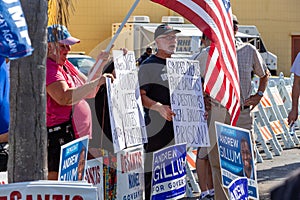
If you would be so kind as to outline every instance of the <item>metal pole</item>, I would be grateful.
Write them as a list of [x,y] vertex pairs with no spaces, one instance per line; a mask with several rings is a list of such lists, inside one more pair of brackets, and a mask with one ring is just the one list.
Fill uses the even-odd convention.
[[[108,45],[105,51],[108,52],[109,52],[113,44],[117,38],[124,26],[130,16],[138,4],[140,0],[136,0],[127,14],[124,19],[117,31]],[[100,59],[96,62],[95,66],[92,71],[88,76],[87,82],[91,81],[91,80],[97,71],[101,64],[103,60],[101,59]]]

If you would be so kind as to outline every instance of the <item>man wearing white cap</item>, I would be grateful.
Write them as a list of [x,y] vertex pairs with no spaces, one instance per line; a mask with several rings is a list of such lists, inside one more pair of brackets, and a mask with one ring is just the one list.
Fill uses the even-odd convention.
[[[84,99],[94,97],[100,86],[105,83],[105,76],[113,78],[111,75],[102,75],[99,69],[90,82],[86,82],[87,77],[81,73],[68,61],[66,57],[70,50],[72,45],[80,42],[80,40],[72,36],[64,25],[52,25],[47,28],[48,34],[48,50],[46,68],[47,68],[46,81],[47,103],[47,121],[48,143],[48,179],[57,180],[58,176],[60,155],[60,146],[80,137],[87,135],[91,137],[91,111],[88,104]],[[105,65],[110,53],[103,52],[100,53],[98,59],[104,60],[101,65]]]

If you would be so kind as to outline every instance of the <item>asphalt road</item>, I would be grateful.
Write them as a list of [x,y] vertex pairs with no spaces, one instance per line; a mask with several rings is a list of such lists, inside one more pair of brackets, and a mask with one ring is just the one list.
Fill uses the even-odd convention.
[[300,147],[295,147],[297,148],[289,149],[285,149],[280,153],[283,153],[279,156],[274,156],[274,158],[269,160],[264,160],[263,163],[258,163],[257,166],[257,172],[258,184],[260,200],[269,200],[270,198],[270,191],[279,185],[282,184],[291,172],[297,169],[300,169]]

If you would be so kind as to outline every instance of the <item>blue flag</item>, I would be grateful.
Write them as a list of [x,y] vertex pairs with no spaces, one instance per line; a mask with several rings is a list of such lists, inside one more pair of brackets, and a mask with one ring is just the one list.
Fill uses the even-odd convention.
[[9,79],[9,73],[7,65],[4,58],[0,56],[0,135],[4,133],[8,132],[9,128],[10,118],[10,114],[9,95],[10,86]]
[[31,55],[33,49],[31,46],[31,42],[28,33],[27,24],[19,0],[1,0],[0,3],[0,56],[7,57],[11,59],[15,59],[26,56]]

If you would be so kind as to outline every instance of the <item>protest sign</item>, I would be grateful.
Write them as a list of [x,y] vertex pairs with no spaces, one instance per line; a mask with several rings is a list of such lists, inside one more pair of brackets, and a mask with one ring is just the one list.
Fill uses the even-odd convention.
[[111,128],[112,137],[113,141],[114,153],[118,152],[126,147],[123,127],[123,123],[122,106],[121,96],[117,88],[119,87],[119,80],[114,80],[114,84],[112,84],[110,79],[106,79],[107,95],[108,104]]
[[220,156],[219,158],[220,160],[222,179],[222,183],[226,188],[234,180],[240,177],[244,177],[248,178],[248,189],[249,197],[256,199],[258,198],[258,193],[256,175],[256,171],[254,165],[254,153],[250,135],[250,133],[248,130],[228,125],[222,123],[216,122],[215,124],[216,128],[217,140],[218,148]]
[[144,196],[144,165],[143,150],[143,146],[132,147],[118,152],[117,157],[117,199],[128,200],[143,200]]
[[88,149],[88,140],[89,142],[88,136],[84,136],[68,143],[62,146],[61,147],[60,163],[59,168],[59,173],[58,180],[63,181],[75,181],[82,180],[84,176],[87,157]]
[[63,199],[74,200],[93,199],[93,200],[97,199],[97,191],[95,186],[94,188],[91,184],[83,182],[74,182],[46,181],[34,181],[32,182],[23,182],[1,185],[0,186],[0,199],[3,200],[20,199],[25,200],[38,200],[42,199],[53,200]]
[[248,179],[245,177],[239,177],[231,182],[228,187],[229,191],[230,200],[248,200]]
[[18,58],[26,56],[31,55],[33,49],[31,46],[31,41],[29,37],[27,25],[21,5],[19,0],[15,0],[13,1],[0,1],[0,56],[7,57],[12,60]]
[[128,51],[124,56],[123,51],[118,50],[114,50],[113,52],[115,72],[116,72],[116,77],[121,83],[120,87],[120,91],[123,95],[122,102],[124,102],[124,119],[123,124],[124,128],[124,132],[126,139],[126,143],[127,147],[138,145],[147,142],[146,126],[144,120],[144,113],[141,101],[139,86],[138,77],[138,69],[137,71],[135,56],[133,51]]
[[116,73],[116,79],[112,84],[107,82],[108,104],[109,104],[112,134],[113,134],[114,151],[115,153],[127,147],[135,146],[143,143],[147,142],[146,126],[144,120],[144,115],[139,89],[137,70],[135,63],[134,53],[132,51],[128,51],[126,55],[123,55],[123,51],[114,50],[113,52],[115,73]]
[[177,145],[170,146],[155,152],[154,151],[153,157],[152,190],[152,200],[169,199],[179,199],[185,196],[186,190],[186,144],[175,144]]
[[172,111],[176,114],[173,118],[173,123],[175,140],[176,144],[183,143],[187,143],[187,146],[196,147],[205,147],[210,146],[208,131],[207,120],[204,118],[205,110],[200,72],[199,61],[180,59],[167,58],[167,69],[169,84],[171,105]]
[[93,184],[93,186],[97,187],[98,193],[98,200],[102,200],[104,199],[103,192],[103,159],[104,158],[100,157],[99,158],[88,160],[86,164],[85,176],[84,180],[85,180],[89,183]]

